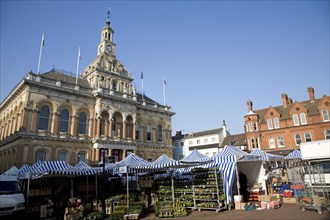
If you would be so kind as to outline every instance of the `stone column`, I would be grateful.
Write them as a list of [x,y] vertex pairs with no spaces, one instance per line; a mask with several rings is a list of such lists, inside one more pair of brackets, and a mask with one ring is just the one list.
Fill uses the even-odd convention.
[[21,130],[25,131],[27,128],[27,120],[28,108],[26,107],[24,107],[22,111],[21,124]]
[[10,136],[11,132],[12,124],[12,120],[10,120],[12,119],[8,120],[8,124],[7,127],[8,125],[7,132],[7,136]]
[[127,121],[125,119],[122,124],[123,124],[123,130],[122,134],[123,132],[122,137],[124,139],[126,139],[126,134],[127,136],[126,131],[126,125]]
[[21,113],[17,113],[16,115],[17,115],[16,130],[20,131],[21,129],[20,130],[21,126]]
[[105,136],[108,137],[109,137],[109,121],[107,120],[105,120],[105,127],[104,125],[105,129]]
[[136,130],[135,132],[136,127],[136,123],[134,121],[132,131],[133,132],[132,135],[132,139],[135,140],[136,138]]
[[72,115],[71,118],[71,126],[70,131],[71,129],[71,135],[73,136],[77,136],[77,120],[78,116],[76,115]]
[[37,109],[33,109],[32,111],[31,126],[31,130],[32,132],[36,132],[37,130],[36,126],[37,128],[38,115],[38,111]]
[[102,117],[98,117],[96,121],[97,125],[96,123],[96,138],[99,138],[101,134],[100,133],[101,118]]
[[123,149],[123,151],[122,149],[123,153],[122,156],[123,154],[123,159],[126,158],[126,152],[127,154],[126,150]]
[[12,119],[12,125],[11,134],[13,134],[16,130],[17,119],[18,118],[14,117]]
[[55,112],[51,113],[51,121],[50,119],[51,127],[51,132],[53,135],[57,135],[58,131],[58,118],[59,114],[58,112]]
[[113,138],[114,134],[113,136],[112,131],[113,121],[111,118],[109,121],[109,133],[110,131],[109,137]]
[[93,130],[94,126],[94,119],[93,118],[89,118],[88,121],[88,136],[94,138],[94,136],[92,132],[94,129]]

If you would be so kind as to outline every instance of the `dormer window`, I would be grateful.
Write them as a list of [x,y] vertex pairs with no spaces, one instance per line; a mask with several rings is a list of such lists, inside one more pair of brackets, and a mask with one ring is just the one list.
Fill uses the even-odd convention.
[[279,121],[277,117],[275,117],[274,120],[274,125],[275,129],[279,128],[280,126],[279,125]]
[[305,113],[300,113],[300,118],[302,126],[303,125],[307,124],[306,117]]
[[299,119],[297,114],[294,114],[293,117],[294,126],[299,126],[300,124],[299,123]]
[[273,129],[272,119],[268,118],[270,119],[267,119],[268,129]]

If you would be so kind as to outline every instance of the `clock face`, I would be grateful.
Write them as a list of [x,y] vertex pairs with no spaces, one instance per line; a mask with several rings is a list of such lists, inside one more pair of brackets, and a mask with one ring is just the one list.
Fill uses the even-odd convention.
[[111,45],[107,45],[107,49],[110,54],[112,51],[112,46]]

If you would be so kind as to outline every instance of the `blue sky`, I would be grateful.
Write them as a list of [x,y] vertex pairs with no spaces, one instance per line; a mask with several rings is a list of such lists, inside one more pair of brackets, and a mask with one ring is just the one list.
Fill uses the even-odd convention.
[[140,71],[144,71],[144,90],[148,96],[163,104],[162,78],[166,78],[166,102],[176,114],[172,117],[172,131],[181,130],[185,133],[220,128],[224,119],[231,134],[243,133],[244,117],[247,113],[247,99],[252,100],[254,109],[261,109],[282,104],[281,94],[285,92],[294,101],[301,101],[309,99],[307,87],[312,86],[315,90],[316,99],[329,94],[330,83],[329,62],[329,1],[103,1],[5,1],[1,0],[1,95],[1,102],[30,70],[37,71],[41,35],[45,32],[45,44],[41,60],[40,72],[46,72],[54,67],[76,73],[78,47],[80,47],[82,58],[79,69],[81,73],[97,55],[97,46],[100,41],[100,30],[104,26],[107,15],[107,7],[111,7],[111,25],[115,32],[114,41],[117,45],[116,56],[133,75],[133,83],[141,91]]

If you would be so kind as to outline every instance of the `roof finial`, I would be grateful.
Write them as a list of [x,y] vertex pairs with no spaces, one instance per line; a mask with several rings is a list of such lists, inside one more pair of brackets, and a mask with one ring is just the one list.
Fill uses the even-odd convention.
[[107,11],[108,16],[107,17],[106,24],[110,25],[110,21],[111,9],[112,8],[108,7],[108,13]]

